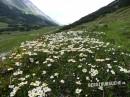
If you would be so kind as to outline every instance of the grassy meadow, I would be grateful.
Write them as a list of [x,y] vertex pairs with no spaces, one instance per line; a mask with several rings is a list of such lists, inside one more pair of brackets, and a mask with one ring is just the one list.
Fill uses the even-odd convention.
[[116,44],[114,45],[119,45],[124,49],[130,51],[130,17],[129,19],[130,15],[130,7],[126,7],[122,8],[112,13],[107,14],[104,16],[102,16],[91,22],[82,24],[82,25],[77,26],[71,29],[76,30],[82,29],[90,31],[101,31],[105,32],[107,37],[104,38],[104,40],[108,41],[112,41],[110,42]]
[[124,50],[118,45],[113,44],[108,41],[103,41],[106,36],[105,32],[93,31],[94,32],[84,31],[71,31],[65,32],[44,34],[40,37],[32,41],[27,41],[22,43],[19,48],[6,57],[2,58],[1,66],[0,85],[0,91],[1,97],[58,97],[62,97],[60,96],[67,97],[115,97],[122,96],[129,97],[130,93],[130,85],[129,78],[130,70],[129,65],[130,61],[130,53]]
[[2,32],[2,34],[0,34],[0,53],[8,52],[13,49],[18,47],[22,42],[35,39],[41,35],[41,34],[50,32],[51,31],[55,29],[54,27],[44,27],[46,28],[37,29],[39,30],[24,31],[22,32],[18,31]]

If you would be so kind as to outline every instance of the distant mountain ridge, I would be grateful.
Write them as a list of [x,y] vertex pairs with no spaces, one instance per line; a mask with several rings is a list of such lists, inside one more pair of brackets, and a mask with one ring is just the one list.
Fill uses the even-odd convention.
[[98,18],[98,17],[103,16],[108,13],[111,13],[123,7],[129,6],[130,4],[130,0],[116,0],[106,6],[101,8],[101,9],[98,10],[84,17],[73,23],[69,25],[65,26],[59,30],[65,30],[70,29],[74,27],[82,24],[85,23],[93,21]]
[[53,26],[58,24],[54,21],[48,16],[42,12],[32,3],[28,0],[0,0],[0,22],[3,22],[8,24],[10,28],[10,26],[17,26],[19,25],[22,26],[20,25],[25,26]]
[[43,18],[44,15],[44,19],[45,18],[49,20],[54,21],[52,19],[40,10],[31,2],[28,0],[2,0],[4,3],[10,7],[12,6],[22,11],[22,12],[26,14],[30,14],[38,16],[41,16]]

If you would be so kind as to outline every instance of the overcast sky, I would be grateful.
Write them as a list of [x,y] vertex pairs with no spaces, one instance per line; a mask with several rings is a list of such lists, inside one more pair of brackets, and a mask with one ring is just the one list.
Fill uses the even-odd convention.
[[108,4],[114,0],[29,0],[31,1],[40,9],[46,14],[59,23],[64,25],[65,24],[69,24],[79,19],[84,16],[85,16],[90,13],[91,13],[104,6]]

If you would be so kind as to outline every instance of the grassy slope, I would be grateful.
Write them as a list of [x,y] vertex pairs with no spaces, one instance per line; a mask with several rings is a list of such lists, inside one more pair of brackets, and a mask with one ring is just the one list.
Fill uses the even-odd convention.
[[5,28],[9,25],[6,23],[0,22],[0,30],[1,28]]
[[107,14],[104,16],[102,16],[94,21],[87,23],[81,25],[74,28],[72,29],[86,29],[92,31],[90,30],[95,31],[93,30],[97,31],[97,30],[106,32],[107,33],[106,36],[107,36],[106,38],[107,42],[108,40],[117,45],[121,45],[122,48],[126,50],[126,49],[129,50],[130,50],[130,17],[129,19],[130,15],[130,7],[124,7],[126,8],[122,8],[113,13],[109,14]]
[[[88,88],[88,83],[92,82],[96,82],[96,78],[98,78],[100,82],[113,81],[115,80],[128,81],[128,76],[128,75],[121,72],[118,68],[118,66],[127,66],[129,61],[130,57],[125,55],[126,54],[122,55],[122,51],[119,51],[119,49],[111,50],[109,49],[113,48],[113,45],[110,45],[106,46],[107,43],[104,42],[104,45],[101,46],[102,42],[100,41],[104,36],[104,34],[99,33],[101,32],[95,33],[87,33],[83,32],[87,35],[81,34],[77,34],[77,32],[73,32],[66,33],[62,32],[64,33],[51,34],[40,38],[38,43],[36,42],[33,44],[32,49],[29,48],[31,45],[23,47],[16,51],[15,55],[10,55],[13,57],[0,64],[0,68],[2,73],[0,75],[0,82],[3,84],[0,84],[0,92],[1,96],[0,97],[6,97],[15,89],[9,89],[8,86],[10,84],[17,86],[19,84],[23,82],[28,81],[27,85],[24,85],[19,89],[14,97],[27,97],[28,93],[28,91],[38,87],[33,87],[29,84],[32,82],[39,81],[43,83],[44,82],[48,84],[48,87],[51,87],[52,91],[48,97],[62,97],[60,96],[63,92],[63,95],[70,95],[68,96],[63,96],[66,97],[86,97],[85,94],[89,95],[88,97],[104,97],[104,96],[102,96],[102,91],[96,88],[98,87],[92,88]],[[116,86],[108,87],[104,87],[104,90],[105,97],[125,97],[129,97],[127,92],[128,92],[130,86],[129,81],[127,86],[120,87]],[[112,74],[111,73],[106,71],[108,68],[107,64],[111,64],[112,68],[116,73],[116,75]],[[94,70],[95,73],[95,69],[99,71],[98,75],[92,77],[90,73],[89,73],[91,70],[93,66]],[[83,91],[81,95],[76,94],[75,92],[76,88],[83,89]],[[13,72],[17,72],[18,70],[22,70],[23,74],[15,76],[14,77]],[[21,55],[26,52],[32,52],[32,54],[38,54],[36,55],[27,55],[29,54]],[[17,62],[21,62],[22,66],[15,66],[16,61]],[[101,62],[94,60],[97,59],[102,59],[102,58],[107,61],[103,61]],[[95,39],[99,39],[99,41],[98,42],[94,41],[87,41],[89,40],[93,40],[93,38]],[[91,79],[91,81],[86,80],[86,76],[89,76]],[[76,82],[79,81],[83,84],[77,86]],[[50,77],[56,74],[54,73],[58,73],[58,75],[53,78]],[[75,48],[79,49],[75,51],[72,46],[73,44]],[[83,69],[87,70],[87,72],[82,73]],[[9,71],[7,70],[11,68],[11,67],[15,69]],[[30,60],[30,58],[34,60],[32,63]],[[26,80],[20,80],[20,78],[24,78]],[[41,73],[45,70],[46,74]],[[26,78],[26,75],[29,75],[29,78]],[[60,81],[63,79],[66,83]],[[20,56],[19,55],[23,57],[21,58],[15,56]],[[25,52],[24,48],[28,49]],[[39,97],[37,96],[29,96],[32,97]],[[103,58],[108,58],[108,60],[107,60]],[[71,62],[70,60],[76,60]],[[117,63],[113,62],[117,60]],[[120,96],[115,96],[117,94]],[[51,66],[48,65],[51,64]],[[35,74],[35,76],[32,75]],[[96,48],[98,47],[99,49]],[[129,60],[127,61],[124,60]],[[80,68],[78,67],[81,66]]]
[[9,33],[9,32],[6,33],[5,31],[5,34],[2,34],[0,35],[0,52],[7,52],[12,49],[15,48],[20,45],[20,43],[27,40],[32,40],[39,36],[41,34],[43,33],[49,32],[50,30],[56,29],[53,27],[52,28],[47,28],[47,27],[46,28],[43,28],[38,30],[32,30],[32,31],[28,31],[28,32],[10,32],[10,34],[6,34]]

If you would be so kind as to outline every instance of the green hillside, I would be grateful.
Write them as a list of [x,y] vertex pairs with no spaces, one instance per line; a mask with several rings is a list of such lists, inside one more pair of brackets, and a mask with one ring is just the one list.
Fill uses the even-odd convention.
[[8,26],[8,24],[6,23],[0,22],[0,29],[5,28],[9,27]]
[[121,47],[125,49],[130,50],[130,17],[129,19],[130,15],[130,7],[128,6],[129,7],[125,7],[118,10],[112,13],[107,14],[103,16],[101,16],[95,20],[91,22],[85,23],[81,25],[79,25],[71,29],[82,29],[92,31],[101,31],[105,32],[107,37],[106,36],[106,40],[110,41],[116,45],[121,45]]
[[104,40],[109,41],[110,41],[116,45],[120,45],[123,49],[128,50],[130,51],[130,25],[129,27],[130,21],[130,1],[128,0],[116,0],[106,6],[84,17],[73,23],[69,25],[65,26],[58,31],[61,31],[75,29],[77,30],[82,29],[80,30],[97,31],[102,31],[106,33],[106,38],[105,36]]
[[[29,2],[27,3],[31,2],[28,0],[24,1],[26,0],[1,0],[0,3],[1,7],[0,5],[0,32],[9,31],[24,31],[33,29],[38,28],[42,26],[42,27],[51,26],[57,26],[57,24],[50,18],[48,17],[50,16],[48,16],[43,13],[42,15],[41,13],[38,8],[31,3],[27,6],[26,3]],[[33,14],[33,12],[36,13],[37,11],[37,14]],[[30,8],[30,6],[33,6],[33,8]],[[31,13],[28,13],[30,11]],[[26,14],[27,12],[28,14]],[[41,15],[39,15],[40,13]],[[6,24],[8,25],[5,25]]]

